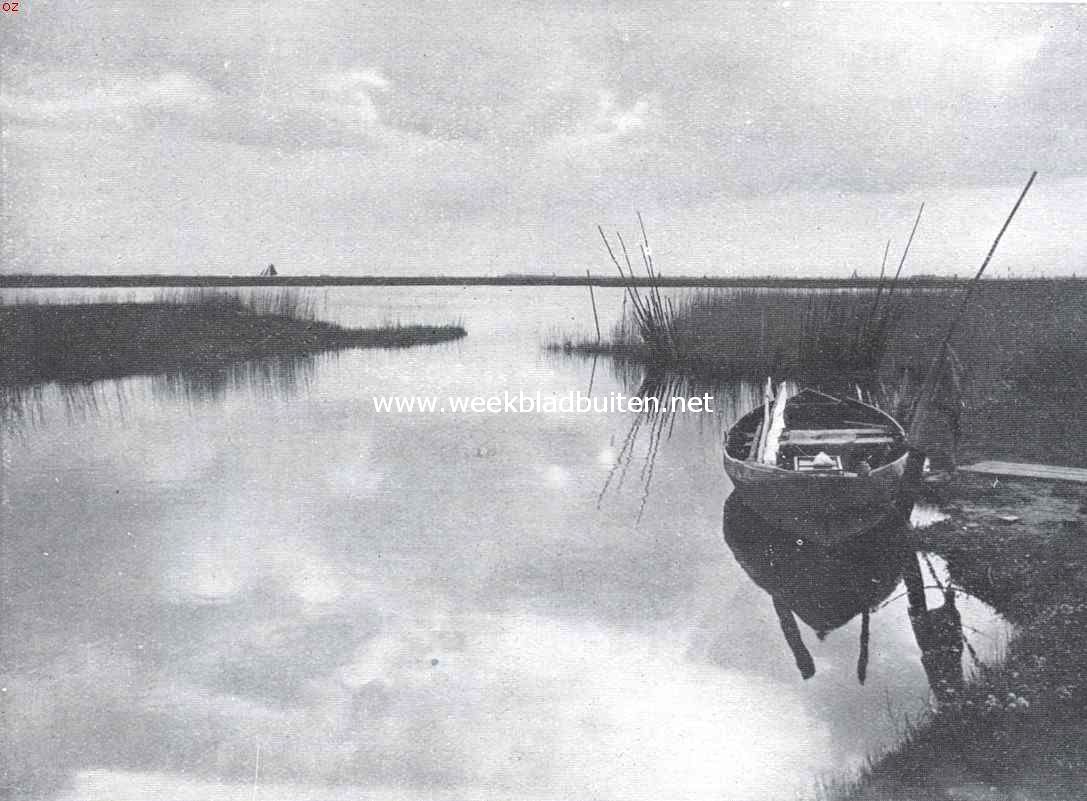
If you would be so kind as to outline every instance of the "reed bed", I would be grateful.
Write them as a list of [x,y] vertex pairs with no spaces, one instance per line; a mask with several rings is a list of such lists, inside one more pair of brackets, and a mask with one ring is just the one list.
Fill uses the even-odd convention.
[[692,369],[738,374],[796,374],[831,368],[852,371],[876,371],[885,360],[899,319],[935,316],[949,307],[945,297],[931,292],[900,292],[894,306],[884,306],[874,314],[874,293],[852,291],[828,292],[741,290],[703,290],[679,299],[665,298],[661,308],[667,309],[665,324],[653,323],[655,329],[647,340],[643,321],[633,313],[624,314],[603,342],[554,338],[548,344],[549,349],[573,353],[602,353],[670,369]]
[[[912,289],[905,280],[895,293],[894,303],[877,328],[869,322],[869,336],[861,335],[875,299],[873,290],[816,291],[798,290],[704,290],[665,300],[674,313],[669,322],[672,351],[663,357],[642,339],[639,324],[627,313],[603,341],[554,336],[544,344],[548,349],[574,355],[606,354],[620,360],[684,371],[765,378],[767,374],[796,377],[827,370],[895,377],[906,368],[923,374],[937,350],[961,296],[956,290]],[[1087,370],[1087,282],[1058,280],[1024,286],[1011,282],[982,282],[951,343],[966,374],[985,374],[1011,382],[1081,390]]]
[[0,335],[6,346],[0,354],[0,386],[24,386],[51,381],[78,382],[136,374],[156,374],[168,371],[218,369],[250,359],[270,357],[288,357],[352,347],[398,348],[449,341],[466,335],[460,325],[398,325],[364,329],[350,329],[315,319],[316,306],[310,296],[287,290],[243,294],[199,289],[168,293],[151,302],[36,304],[0,304]]
[[156,296],[154,302],[158,303],[227,310],[261,316],[281,317],[296,320],[314,321],[318,319],[318,302],[312,294],[289,288],[264,288],[244,293],[239,291],[195,287],[161,290]]
[[[1046,283],[982,282],[962,319],[934,389],[925,433],[914,439],[960,461],[975,458],[1033,459],[1044,463],[1082,465],[1084,441],[1084,394],[1087,390],[1087,281],[1056,280]],[[659,368],[697,377],[764,382],[767,375],[823,389],[831,394],[854,393],[858,383],[868,398],[912,429],[916,405],[928,372],[962,296],[958,290],[913,289],[906,280],[895,294],[896,317],[882,345],[877,368],[841,358],[841,351],[874,297],[872,290],[838,293],[785,290],[712,290],[673,299],[678,316],[673,337],[683,357]],[[658,369],[630,320],[621,320],[602,344],[553,339],[549,348],[583,358],[606,353],[615,370],[632,377],[623,383],[634,389],[644,372]]]
[[[550,349],[567,352],[604,353],[643,361],[652,367],[670,369],[708,365],[735,372],[836,368],[876,371],[882,363],[891,334],[902,313],[901,299],[894,298],[925,204],[921,205],[892,280],[885,280],[890,240],[885,249],[878,284],[874,293],[840,292],[771,294],[754,290],[728,291],[703,291],[678,303],[661,292],[662,274],[654,263],[642,215],[637,215],[641,237],[634,260],[620,232],[611,239],[597,226],[612,265],[626,284],[624,312],[609,341],[575,341],[568,338],[551,340]],[[636,279],[648,279],[648,285],[640,287],[635,284]]]

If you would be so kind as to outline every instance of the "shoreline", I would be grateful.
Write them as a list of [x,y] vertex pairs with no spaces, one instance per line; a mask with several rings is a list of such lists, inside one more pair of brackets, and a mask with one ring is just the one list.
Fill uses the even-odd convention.
[[817,796],[838,801],[892,801],[927,798],[1072,798],[1087,784],[1087,668],[1082,655],[1087,652],[1087,485],[1027,479],[1000,479],[959,473],[943,493],[941,506],[951,517],[913,534],[914,546],[945,558],[953,585],[988,604],[1018,629],[1001,663],[983,667],[952,703],[942,706],[908,732],[901,744],[874,758],[858,778],[834,782]]

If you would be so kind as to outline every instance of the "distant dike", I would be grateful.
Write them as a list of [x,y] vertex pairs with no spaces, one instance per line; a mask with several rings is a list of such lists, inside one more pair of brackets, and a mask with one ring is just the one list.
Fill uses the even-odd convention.
[[[262,286],[304,287],[367,286],[584,286],[589,284],[599,287],[648,286],[654,282],[646,277],[637,277],[633,282],[619,277],[607,275],[580,276],[576,275],[546,276],[513,274],[494,276],[425,276],[418,275],[386,276],[369,275],[359,276],[302,275],[294,276],[171,275],[160,274],[70,275],[25,273],[0,275],[0,288],[128,288],[151,287],[239,287]],[[879,278],[821,278],[666,276],[656,276],[653,280],[662,287],[753,288],[780,289],[852,289],[875,288],[880,284]],[[901,288],[938,288],[949,289],[965,287],[970,279],[932,276],[918,276],[902,280]],[[985,279],[986,284],[1006,286],[1048,285],[1055,283],[1085,285],[1087,279],[1073,277]]]

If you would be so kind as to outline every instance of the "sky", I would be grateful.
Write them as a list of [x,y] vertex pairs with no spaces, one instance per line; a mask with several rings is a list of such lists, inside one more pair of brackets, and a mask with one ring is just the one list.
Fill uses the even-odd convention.
[[1087,82],[1079,80],[1087,53],[1087,8],[1069,5],[724,4],[576,3],[384,3],[318,2],[181,4],[26,1],[0,20],[0,96],[3,233],[0,272],[254,274],[272,262],[282,274],[545,274],[611,270],[595,227],[636,233],[635,210],[644,212],[658,267],[670,274],[840,276],[876,273],[888,238],[894,255],[903,246],[919,203],[927,204],[908,267],[917,273],[972,274],[1032,169],[1041,174],[992,266],[994,276],[1084,273],[1087,250]]

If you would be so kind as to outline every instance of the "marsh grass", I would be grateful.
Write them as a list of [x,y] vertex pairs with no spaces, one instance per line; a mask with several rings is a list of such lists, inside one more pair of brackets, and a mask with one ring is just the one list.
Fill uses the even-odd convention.
[[[896,378],[903,369],[923,370],[937,347],[961,295],[953,290],[913,289],[906,283],[897,290],[893,303],[873,315],[874,291],[738,290],[703,290],[675,300],[670,328],[675,349],[662,363],[658,353],[642,341],[637,323],[625,314],[602,343],[556,335],[544,343],[548,349],[574,355],[607,354],[617,358],[681,371],[759,377],[768,375],[797,376],[828,370]],[[1024,286],[996,281],[984,283],[964,317],[953,345],[967,375],[987,374],[994,380],[1029,380],[1037,384],[1077,387],[1087,371],[1087,282],[1058,280]]]
[[900,292],[897,302],[874,313],[875,302],[873,292],[821,292],[738,290],[704,290],[678,300],[666,299],[668,348],[659,347],[657,340],[645,341],[642,323],[631,314],[624,314],[605,341],[577,340],[567,337],[554,337],[545,344],[549,349],[572,353],[604,353],[670,369],[689,368],[741,375],[792,374],[829,368],[851,371],[875,371],[884,363],[899,320],[927,305],[943,306],[938,295]]
[[23,386],[52,381],[81,382],[126,375],[216,369],[250,359],[269,357],[293,357],[317,352],[354,347],[398,348],[449,341],[466,335],[460,325],[397,325],[363,329],[349,329],[315,319],[316,307],[310,297],[284,289],[245,295],[199,289],[170,292],[148,303],[125,302],[52,304],[24,303],[0,305],[0,334],[6,346],[0,356],[0,385]]
[[[947,323],[961,300],[961,290],[916,289],[907,283],[897,291],[893,321],[867,358],[851,359],[851,337],[871,306],[874,291],[711,290],[674,298],[678,314],[673,337],[680,355],[661,364],[643,344],[631,320],[621,320],[602,343],[554,336],[543,345],[562,356],[589,359],[601,353],[627,388],[636,387],[645,373],[667,371],[728,383],[739,381],[764,382],[768,375],[839,395],[854,395],[859,384],[864,397],[912,429],[926,373],[947,331]],[[984,281],[961,322],[920,429],[912,434],[915,443],[958,464],[981,458],[1082,466],[1086,436],[1083,399],[1087,384],[1087,283],[1079,279],[1029,283]]]
[[677,369],[712,366],[719,371],[739,372],[833,368],[872,371],[880,369],[889,337],[903,310],[894,298],[924,207],[922,203],[892,279],[885,280],[891,241],[887,242],[875,293],[841,292],[806,293],[726,292],[701,292],[678,303],[661,294],[663,275],[654,263],[642,215],[637,213],[641,240],[636,247],[645,275],[641,275],[621,233],[615,232],[614,244],[601,226],[597,227],[610,261],[625,284],[624,312],[608,343],[601,340],[598,329],[595,341],[553,338],[548,348],[565,352],[602,353],[639,360],[656,369]]
[[154,302],[158,303],[227,310],[261,316],[281,317],[297,320],[314,321],[318,319],[318,303],[313,294],[290,288],[266,288],[244,293],[234,290],[225,290],[194,287],[190,288],[164,289],[158,292]]

